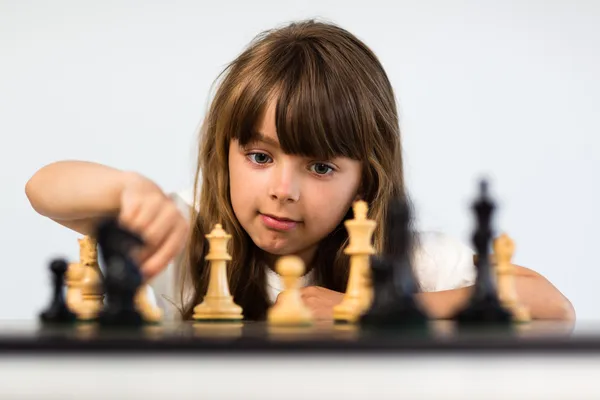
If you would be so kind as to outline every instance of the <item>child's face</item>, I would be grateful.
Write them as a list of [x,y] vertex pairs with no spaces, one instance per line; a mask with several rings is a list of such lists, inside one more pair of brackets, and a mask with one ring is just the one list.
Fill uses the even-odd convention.
[[[313,160],[283,153],[279,148],[275,124],[275,106],[274,101],[267,109],[264,116],[258,123],[256,128],[265,138],[257,143],[251,143],[245,148],[241,148],[238,141],[234,140],[230,143],[229,156],[230,192],[233,209],[240,223],[256,245],[268,253],[279,256],[294,254],[300,256],[306,264],[311,261],[319,241],[329,234],[341,221],[356,198],[361,176],[361,162],[347,158],[338,158],[330,160]],[[270,217],[286,218],[293,221],[283,222]]]

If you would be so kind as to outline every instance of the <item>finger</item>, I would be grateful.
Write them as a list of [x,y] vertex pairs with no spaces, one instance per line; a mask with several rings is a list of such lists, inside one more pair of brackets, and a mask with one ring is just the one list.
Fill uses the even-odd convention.
[[148,279],[151,278],[163,269],[168,263],[172,261],[175,257],[183,248],[185,244],[187,232],[187,225],[177,225],[174,229],[165,242],[161,245],[159,249],[155,252],[142,264],[141,268],[142,272]]
[[163,245],[169,234],[174,230],[176,225],[185,225],[186,231],[188,227],[188,223],[173,203],[167,203],[168,205],[164,206],[155,219],[150,223],[143,236],[146,246],[140,251],[138,263],[142,264],[159,248]]
[[143,200],[143,203],[136,215],[130,220],[128,224],[128,228],[132,229],[138,233],[143,234],[148,225],[152,222],[160,211],[161,205],[164,200],[161,195],[152,195],[147,198]]
[[318,307],[320,303],[318,298],[311,296],[309,297],[302,298],[303,303],[308,307],[311,308],[316,308]]
[[332,309],[324,308],[320,308],[313,311],[313,318],[316,320],[333,320],[333,313]]
[[166,239],[168,234],[172,231],[175,225],[185,223],[183,218],[174,204],[170,202],[164,205],[154,219],[152,220],[144,231],[143,236],[144,242],[151,247],[158,247]]
[[133,221],[139,212],[142,206],[142,199],[138,196],[130,196],[125,193],[121,201],[121,207],[118,220],[121,225],[128,226],[131,221]]
[[145,246],[143,247],[135,250],[134,257],[138,264],[143,264],[157,249],[153,247]]
[[315,296],[317,293],[316,287],[314,286],[308,286],[300,289],[301,296],[304,298],[304,297],[308,297]]
[[333,319],[333,308],[324,305],[316,302],[309,302],[309,304],[305,304],[310,311],[314,319],[320,320],[327,319]]

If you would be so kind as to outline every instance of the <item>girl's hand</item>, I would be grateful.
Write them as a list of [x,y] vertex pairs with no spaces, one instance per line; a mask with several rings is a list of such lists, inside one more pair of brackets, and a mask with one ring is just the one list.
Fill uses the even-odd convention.
[[300,289],[301,295],[304,303],[312,312],[315,319],[322,320],[333,320],[333,308],[342,301],[344,294],[321,287],[315,286],[310,286]]
[[189,227],[187,221],[177,207],[173,200],[166,195],[154,182],[136,173],[130,173],[127,178],[121,196],[121,204],[119,214],[119,221],[122,226],[141,236],[145,243],[136,258],[139,263],[141,271],[147,280],[162,271],[177,255],[185,246]]

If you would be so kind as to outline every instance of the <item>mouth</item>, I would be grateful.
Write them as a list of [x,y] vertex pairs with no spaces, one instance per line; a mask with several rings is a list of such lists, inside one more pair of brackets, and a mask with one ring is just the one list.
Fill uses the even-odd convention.
[[261,213],[261,215],[265,216],[278,221],[287,222],[292,222],[299,223],[300,221],[284,217],[282,217],[270,214],[265,214]]
[[267,228],[279,231],[288,231],[292,230],[297,227],[297,226],[301,221],[296,220],[284,217],[267,214],[259,213],[261,217],[262,221]]

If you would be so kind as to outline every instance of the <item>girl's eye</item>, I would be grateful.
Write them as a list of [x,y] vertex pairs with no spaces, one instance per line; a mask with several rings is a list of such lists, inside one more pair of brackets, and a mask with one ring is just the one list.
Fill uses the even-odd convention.
[[334,169],[328,165],[323,163],[316,163],[312,166],[314,172],[319,175],[327,175],[330,170],[333,172]]
[[270,157],[264,153],[256,152],[255,153],[251,153],[246,156],[253,162],[257,164],[264,164],[270,161]]

